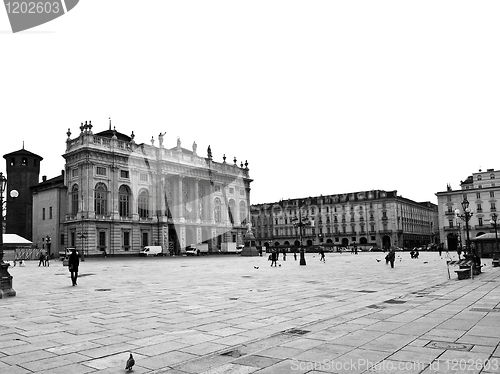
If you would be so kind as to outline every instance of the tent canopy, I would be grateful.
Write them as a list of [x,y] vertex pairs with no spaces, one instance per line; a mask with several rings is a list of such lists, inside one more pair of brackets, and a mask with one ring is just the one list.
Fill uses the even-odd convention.
[[31,246],[32,242],[16,234],[3,234],[3,244],[6,246]]

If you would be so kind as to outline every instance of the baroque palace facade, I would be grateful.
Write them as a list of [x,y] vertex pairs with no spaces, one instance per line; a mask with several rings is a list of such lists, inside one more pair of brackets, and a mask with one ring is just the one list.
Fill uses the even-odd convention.
[[[93,134],[91,122],[80,125],[80,134],[73,139],[68,128],[66,144],[64,182],[67,189],[65,212],[61,219],[60,246],[75,247],[86,255],[138,253],[145,245],[159,245],[171,254],[182,254],[186,246],[199,243],[209,243],[209,251],[218,251],[225,242],[242,243],[244,233],[248,230],[250,199],[250,182],[248,163],[237,165],[237,159],[232,163],[214,162],[209,145],[206,157],[198,155],[196,142],[190,151],[182,147],[178,138],[176,147],[168,149],[163,146],[163,134],[158,135],[158,146],[154,145],[156,139],[152,138],[149,144],[135,144],[134,135],[128,136],[111,129]],[[44,207],[36,207],[39,211]]]
[[500,198],[500,170],[488,169],[485,171],[480,170],[476,173],[474,173],[466,178],[466,180],[460,182],[460,189],[454,191],[449,184],[446,191],[436,193],[438,201],[440,236],[443,237],[445,248],[451,251],[455,251],[461,245],[466,246],[466,228],[465,221],[455,215],[457,209],[463,214],[462,202],[467,198],[472,215],[468,223],[469,229],[469,236],[471,240],[477,237],[494,231],[494,227],[490,222],[495,214],[499,215],[496,205]]
[[411,248],[432,243],[439,243],[438,216],[437,206],[429,202],[416,202],[397,195],[397,191],[373,190],[353,193],[285,200],[274,203],[251,205],[251,216],[254,234],[259,245],[279,247],[296,247],[300,245],[300,231],[296,224],[298,218],[308,217],[310,224],[302,227],[302,238],[304,246],[320,245],[344,247],[353,246],[388,248],[394,246]]

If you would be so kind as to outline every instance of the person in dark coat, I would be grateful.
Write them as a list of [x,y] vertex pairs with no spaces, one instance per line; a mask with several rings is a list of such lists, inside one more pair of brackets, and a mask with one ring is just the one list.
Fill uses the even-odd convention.
[[275,267],[277,266],[278,253],[276,249],[273,249],[271,253],[271,267],[273,266],[273,262]]
[[320,247],[319,251],[320,257],[320,261],[326,262],[325,255],[325,253],[323,247]]
[[386,260],[388,260],[390,262],[391,266],[391,268],[394,268],[395,256],[395,250],[393,249],[391,249],[387,255]]
[[42,265],[45,266],[45,256],[42,250],[40,253],[39,259],[39,263],[38,266]]
[[71,274],[72,283],[73,287],[77,285],[78,272],[79,262],[79,258],[75,248],[73,248],[68,261],[68,268]]

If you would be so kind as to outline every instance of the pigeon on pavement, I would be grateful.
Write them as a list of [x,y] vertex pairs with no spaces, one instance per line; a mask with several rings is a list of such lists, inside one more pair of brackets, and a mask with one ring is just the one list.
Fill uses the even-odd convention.
[[376,259],[377,263],[378,262],[382,261],[380,259]]
[[258,266],[254,266],[255,269],[259,269],[259,267]]
[[133,365],[134,367],[135,361],[131,353],[130,356],[128,360],[127,361],[126,365],[125,370],[132,370]]

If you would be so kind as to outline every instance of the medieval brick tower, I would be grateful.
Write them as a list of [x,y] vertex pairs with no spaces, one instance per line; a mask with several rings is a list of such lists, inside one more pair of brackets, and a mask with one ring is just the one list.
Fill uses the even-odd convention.
[[[6,233],[16,234],[28,240],[32,240],[32,197],[30,187],[39,183],[40,163],[44,158],[26,150],[24,148],[20,150],[2,156],[6,159],[7,183],[7,192],[5,197],[7,202]],[[10,195],[10,191],[16,189],[19,193],[18,197],[14,199]]]

